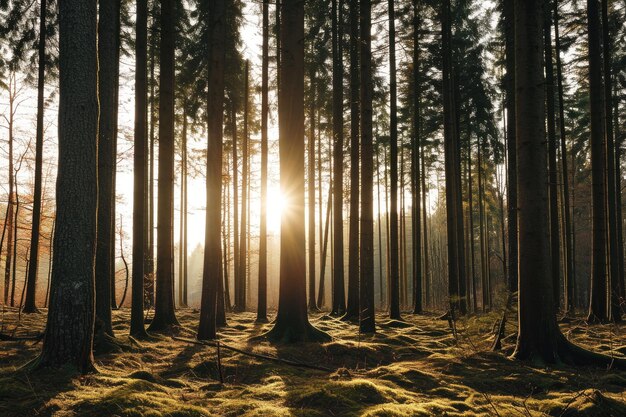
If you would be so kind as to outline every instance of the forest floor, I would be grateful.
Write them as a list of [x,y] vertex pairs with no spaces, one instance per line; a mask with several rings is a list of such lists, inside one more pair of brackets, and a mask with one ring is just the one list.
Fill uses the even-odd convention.
[[[50,416],[131,417],[252,416],[265,417],[292,416],[527,416],[626,416],[626,373],[595,368],[559,366],[547,368],[509,360],[514,346],[514,315],[510,315],[502,352],[490,352],[499,313],[471,316],[457,322],[453,333],[448,323],[431,314],[419,316],[404,314],[405,323],[389,321],[382,313],[378,317],[378,333],[370,336],[359,335],[355,326],[318,314],[312,315],[311,321],[334,338],[329,343],[273,346],[266,342],[249,340],[270,328],[271,324],[257,325],[253,313],[229,314],[229,326],[220,331],[221,343],[250,352],[328,368],[328,371],[309,369],[236,353],[224,347],[220,348],[222,383],[215,348],[174,340],[169,336],[156,336],[137,345],[128,339],[129,310],[114,311],[114,329],[120,341],[129,345],[128,349],[96,355],[98,374],[70,378],[61,370],[26,373],[19,368],[38,354],[42,344],[30,342],[0,342],[0,417]],[[610,325],[586,326],[580,319],[561,324],[568,339],[595,350],[621,357],[626,353],[626,327]],[[184,309],[177,312],[181,325],[178,337],[194,340],[198,310]],[[22,315],[16,335],[35,334],[44,328],[45,315]],[[10,311],[3,314],[4,333],[11,333],[17,322],[17,312]]]

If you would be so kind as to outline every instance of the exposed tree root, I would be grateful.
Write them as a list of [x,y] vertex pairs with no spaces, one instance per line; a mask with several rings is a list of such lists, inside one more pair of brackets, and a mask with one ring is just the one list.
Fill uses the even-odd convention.
[[331,341],[331,335],[316,328],[307,321],[299,325],[295,326],[288,322],[277,320],[273,328],[259,337],[259,338],[263,338],[273,343],[321,343]]

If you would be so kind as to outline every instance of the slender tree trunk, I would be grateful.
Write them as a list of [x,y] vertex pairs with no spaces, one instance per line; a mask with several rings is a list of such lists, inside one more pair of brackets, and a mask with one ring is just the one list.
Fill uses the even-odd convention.
[[316,298],[316,289],[315,285],[316,281],[316,252],[315,237],[316,233],[315,226],[315,186],[316,182],[315,177],[315,128],[316,116],[315,112],[316,102],[316,91],[315,82],[316,74],[314,68],[311,66],[310,79],[311,97],[310,101],[309,114],[310,129],[308,141],[308,236],[308,243],[309,249],[308,254],[309,270],[308,268],[309,278],[309,310],[314,311],[318,310]]
[[605,182],[606,166],[606,146],[604,132],[602,82],[601,42],[601,29],[600,14],[596,0],[587,0],[587,7],[588,20],[589,66],[590,117],[591,134],[592,198],[592,255],[590,301],[588,322],[602,322],[608,320],[607,307],[607,266],[606,249],[607,245],[606,220],[606,186]]
[[114,258],[115,224],[114,216],[115,192],[114,176],[116,156],[117,116],[117,93],[119,81],[119,57],[120,11],[121,4],[119,0],[102,3],[99,7],[98,34],[98,73],[100,109],[99,126],[98,159],[98,214],[96,256],[96,331],[100,328],[108,335],[113,335],[111,315],[112,297],[112,282],[115,278],[114,269],[115,262]]
[[424,266],[425,296],[426,304],[432,306],[431,293],[431,282],[432,284],[430,266],[429,246],[428,231],[428,216],[427,201],[428,192],[426,178],[428,174],[425,161],[425,138],[423,138],[420,144],[421,166],[421,181],[423,193],[422,194],[422,205],[423,229],[423,244]]
[[557,73],[558,100],[559,106],[559,122],[563,187],[563,233],[565,245],[564,246],[564,277],[565,281],[564,285],[565,289],[564,294],[564,310],[566,314],[572,310],[574,301],[574,272],[571,216],[570,212],[569,179],[567,157],[567,149],[565,123],[563,89],[563,74],[560,53],[561,49],[559,31],[559,26],[558,1],[553,1],[554,13],[555,45],[555,53]]
[[623,259],[618,250],[618,228],[616,188],[616,178],[615,142],[613,134],[613,107],[611,63],[612,43],[609,28],[608,7],[607,0],[601,0],[602,10],[602,35],[603,43],[602,47],[604,82],[604,116],[606,156],[606,164],[607,168],[606,175],[608,219],[608,263],[610,291],[609,317],[614,323],[622,320],[621,315],[620,296],[623,279],[620,275],[619,264]]
[[478,190],[479,214],[479,235],[481,259],[481,272],[482,306],[483,312],[487,311],[487,308],[490,307],[490,289],[488,283],[488,252],[485,234],[485,213],[484,202],[483,175],[482,149],[480,135],[478,138],[477,160]]
[[186,303],[184,301],[186,289],[184,279],[184,271],[186,262],[186,258],[184,256],[186,235],[185,220],[187,209],[185,205],[186,193],[185,187],[186,179],[185,166],[186,162],[187,118],[185,106],[186,103],[183,103],[183,125],[181,143],[181,159],[180,194],[180,207],[179,230],[179,245],[178,292],[178,303],[179,307],[186,307]]
[[378,243],[379,267],[379,308],[384,307],[384,293],[383,286],[384,288],[383,279],[384,275],[383,271],[382,242],[382,222],[381,195],[380,182],[381,184],[380,175],[380,162],[379,157],[380,149],[380,145],[375,147],[376,169],[377,199],[377,203]]
[[550,209],[550,237],[551,259],[554,303],[557,309],[559,305],[560,297],[559,287],[560,283],[560,253],[559,230],[558,205],[557,165],[556,156],[556,142],[554,94],[554,75],[552,53],[551,28],[550,7],[544,7],[544,61],[546,81],[546,96],[548,148],[549,193]]
[[159,123],[158,206],[157,223],[158,230],[157,239],[157,258],[155,315],[149,327],[150,331],[162,331],[178,324],[174,310],[173,277],[173,232],[172,228],[173,216],[174,115],[174,97],[175,75],[174,67],[175,47],[175,32],[176,20],[174,0],[162,0],[161,5],[161,12],[160,25],[161,31],[160,56]]
[[344,315],[346,309],[344,276],[344,253],[343,230],[343,180],[344,174],[343,169],[344,157],[343,94],[343,21],[342,16],[343,0],[332,0],[332,10],[333,76],[333,174],[334,178],[332,191],[334,195],[333,202],[333,269],[333,300],[331,314],[336,315]]
[[326,219],[324,225],[324,234],[322,240],[322,245],[320,257],[320,278],[317,302],[318,307],[323,307],[325,303],[325,272],[328,253],[328,247],[330,230],[332,207],[332,180],[329,187],[328,202],[326,212]]
[[[359,314],[359,200],[360,196],[359,177],[359,129],[360,125],[359,94],[360,83],[359,78],[359,0],[349,0],[350,40],[350,158],[350,196],[349,219],[348,286],[347,306],[344,320],[352,320],[357,318]],[[380,209],[379,211],[379,223],[380,221]]]
[[130,329],[130,334],[135,337],[145,337],[144,318],[144,264],[146,249],[146,229],[149,225],[144,215],[146,211],[146,197],[147,161],[146,157],[147,147],[147,37],[148,0],[137,0],[136,36],[135,97],[134,158],[133,221],[132,278],[132,295]]
[[372,106],[373,92],[371,39],[371,0],[360,0],[360,56],[361,60],[360,71],[360,82],[361,88],[360,92],[361,150],[361,187],[362,191],[360,227],[360,277],[359,294],[360,298],[359,311],[360,333],[375,333],[374,283],[373,240],[373,127],[372,122],[373,110]]
[[247,278],[247,245],[248,201],[248,153],[249,147],[248,143],[249,101],[249,62],[246,60],[245,69],[244,104],[244,121],[242,165],[242,184],[241,207],[241,218],[239,251],[239,275],[240,285],[239,298],[236,303],[237,309],[244,312],[246,308],[247,292],[246,284]]
[[412,75],[413,89],[412,139],[411,168],[412,208],[412,249],[413,271],[413,314],[421,314],[423,309],[422,292],[423,283],[422,266],[422,245],[421,222],[421,193],[420,170],[420,146],[422,141],[421,132],[421,101],[420,54],[420,38],[419,33],[421,25],[420,15],[421,9],[419,0],[412,0],[413,12],[413,71]]
[[475,266],[475,241],[474,218],[473,188],[472,163],[472,148],[471,138],[468,138],[468,144],[469,148],[468,151],[469,155],[468,162],[468,190],[469,188],[468,197],[469,213],[470,247],[472,291],[473,301],[473,308],[474,312],[478,312],[477,301],[477,284]]
[[43,135],[45,64],[46,62],[45,50],[46,44],[46,22],[47,0],[40,0],[38,59],[37,106],[35,162],[35,170],[33,204],[32,220],[31,227],[31,241],[29,261],[29,269],[26,288],[26,295],[23,313],[33,313],[38,311],[35,304],[37,275],[38,271],[39,247],[41,216],[43,148]]
[[233,177],[233,218],[234,264],[234,308],[239,309],[238,304],[241,298],[241,292],[243,291],[241,287],[241,276],[239,258],[240,257],[239,214],[239,193],[238,156],[237,125],[235,104],[233,102],[231,112],[232,134],[232,153],[233,165],[232,169]]
[[19,219],[20,203],[18,187],[17,176],[17,171],[15,177],[15,215],[13,221],[13,242],[14,240],[12,259],[12,269],[11,267],[12,274],[11,283],[10,306],[15,308],[16,275],[17,271],[17,256],[18,242]]
[[516,292],[518,287],[518,220],[517,197],[517,174],[516,133],[515,96],[515,31],[514,0],[504,0],[505,62],[506,71],[505,84],[505,97],[507,133],[507,221],[509,262],[508,271],[508,289],[510,293]]
[[268,129],[269,107],[268,93],[269,83],[269,0],[263,0],[262,10],[263,16],[262,77],[261,132],[261,188],[259,240],[259,256],[257,312],[257,322],[267,322],[267,196],[268,174]]
[[459,230],[457,216],[461,214],[457,212],[458,206],[457,202],[459,185],[457,172],[458,168],[457,159],[455,103],[454,96],[454,78],[452,68],[450,0],[442,2],[442,42],[443,64],[443,97],[444,119],[444,133],[446,196],[446,210],[448,249],[448,292],[450,313],[453,317],[460,310],[461,304],[459,298],[459,283],[462,278],[461,268],[464,268],[459,257],[458,246],[463,237],[458,235]]
[[200,319],[197,337],[200,340],[216,339],[218,296],[224,297],[219,290],[222,274],[222,253],[221,230],[223,147],[224,71],[225,51],[224,47],[225,31],[225,24],[224,20],[225,0],[211,0],[208,4],[209,28],[209,63],[207,108],[208,120],[208,125],[206,187],[206,217],[205,242]]
[[286,200],[286,210],[282,213],[281,224],[280,279],[278,315],[274,326],[266,335],[273,342],[326,341],[330,339],[327,334],[316,329],[308,322],[306,295],[305,225],[304,148],[304,43],[304,2],[297,0],[281,0],[281,45],[284,53],[280,66],[279,111],[281,115],[279,121],[279,144],[281,192]]
[[9,92],[8,141],[8,188],[7,211],[5,219],[5,226],[7,233],[7,249],[5,262],[4,281],[4,304],[7,305],[9,301],[9,297],[11,273],[11,269],[13,254],[13,244],[14,212],[15,208],[14,197],[14,180],[15,176],[14,169],[14,157],[13,153],[14,147],[14,142],[13,131],[15,110],[15,74],[12,74],[9,79]]
[[95,0],[85,1],[59,2],[59,160],[56,197],[57,211],[56,233],[54,239],[54,255],[50,304],[41,355],[34,363],[35,367],[59,367],[68,365],[80,373],[95,371],[92,352],[94,321],[94,274],[98,191],[97,184],[98,103],[97,64],[97,4]]
[[397,105],[397,91],[395,47],[395,15],[394,0],[388,0],[389,29],[390,100],[390,214],[390,265],[389,288],[390,318],[395,319],[401,319],[400,312],[400,281],[399,258],[399,238],[398,233],[399,229],[398,220],[398,128]]

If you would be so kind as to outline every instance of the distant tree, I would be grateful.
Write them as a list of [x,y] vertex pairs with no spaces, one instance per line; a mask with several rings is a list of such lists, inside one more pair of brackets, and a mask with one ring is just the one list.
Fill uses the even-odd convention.
[[173,210],[174,122],[174,91],[175,79],[174,70],[176,17],[174,0],[163,0],[161,4],[160,27],[160,72],[159,95],[159,157],[158,172],[157,257],[155,314],[148,331],[162,331],[178,324],[174,310],[173,277]]
[[44,108],[44,90],[46,59],[46,26],[47,4],[47,0],[40,0],[39,30],[38,53],[37,100],[37,110],[35,152],[35,167],[34,188],[31,229],[31,239],[28,274],[27,279],[25,301],[23,309],[23,313],[33,313],[38,312],[35,302],[36,294],[36,288],[38,268],[42,197],[42,181],[44,126],[43,128]]
[[147,80],[148,0],[136,0],[136,31],[135,52],[136,56],[135,77],[135,103],[134,158],[133,164],[134,172],[133,205],[133,228],[132,267],[132,294],[130,332],[132,336],[142,338],[146,336],[144,324],[144,256],[146,249],[146,235],[145,230],[149,225],[144,215],[145,211],[145,199],[147,179],[147,100],[148,87]]
[[224,0],[208,0],[208,12],[210,32],[209,39],[209,74],[207,104],[208,126],[206,192],[206,216],[205,243],[200,322],[197,336],[199,340],[213,339],[217,337],[216,330],[217,296],[219,282],[222,278],[221,214],[223,151],[224,75],[224,61],[225,57],[224,42],[225,25],[224,20],[224,12],[226,5]]
[[361,140],[360,144],[361,160],[361,187],[360,250],[359,311],[360,333],[375,333],[374,280],[373,219],[373,112],[372,104],[373,94],[373,86],[371,36],[372,5],[370,0],[361,0],[359,12],[360,34],[360,102]]
[[304,2],[297,0],[282,0],[280,9],[281,21],[280,35],[281,47],[279,102],[279,144],[281,192],[287,202],[281,218],[280,283],[278,312],[274,327],[265,335],[271,340],[277,342],[324,341],[331,339],[328,335],[312,326],[308,321],[306,295],[305,229],[304,206],[304,43]]
[[33,365],[37,367],[56,367],[69,365],[83,374],[94,370],[92,349],[94,322],[94,271],[97,211],[97,159],[98,121],[97,48],[97,2],[93,0],[85,1],[68,0],[59,3],[59,75],[60,79],[59,116],[59,158],[56,199],[57,209],[50,305],[41,354]]

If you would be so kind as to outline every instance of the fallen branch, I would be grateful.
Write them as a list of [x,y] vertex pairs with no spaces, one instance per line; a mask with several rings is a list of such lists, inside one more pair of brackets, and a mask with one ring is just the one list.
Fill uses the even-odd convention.
[[[327,372],[334,372],[334,370],[326,367],[288,360],[272,356],[254,353],[233,347],[220,342],[219,344],[219,348],[230,350],[237,353],[260,359],[281,363],[287,365]],[[214,347],[218,348],[218,344],[214,342],[200,341],[173,336],[172,339],[174,340],[192,344]]]

